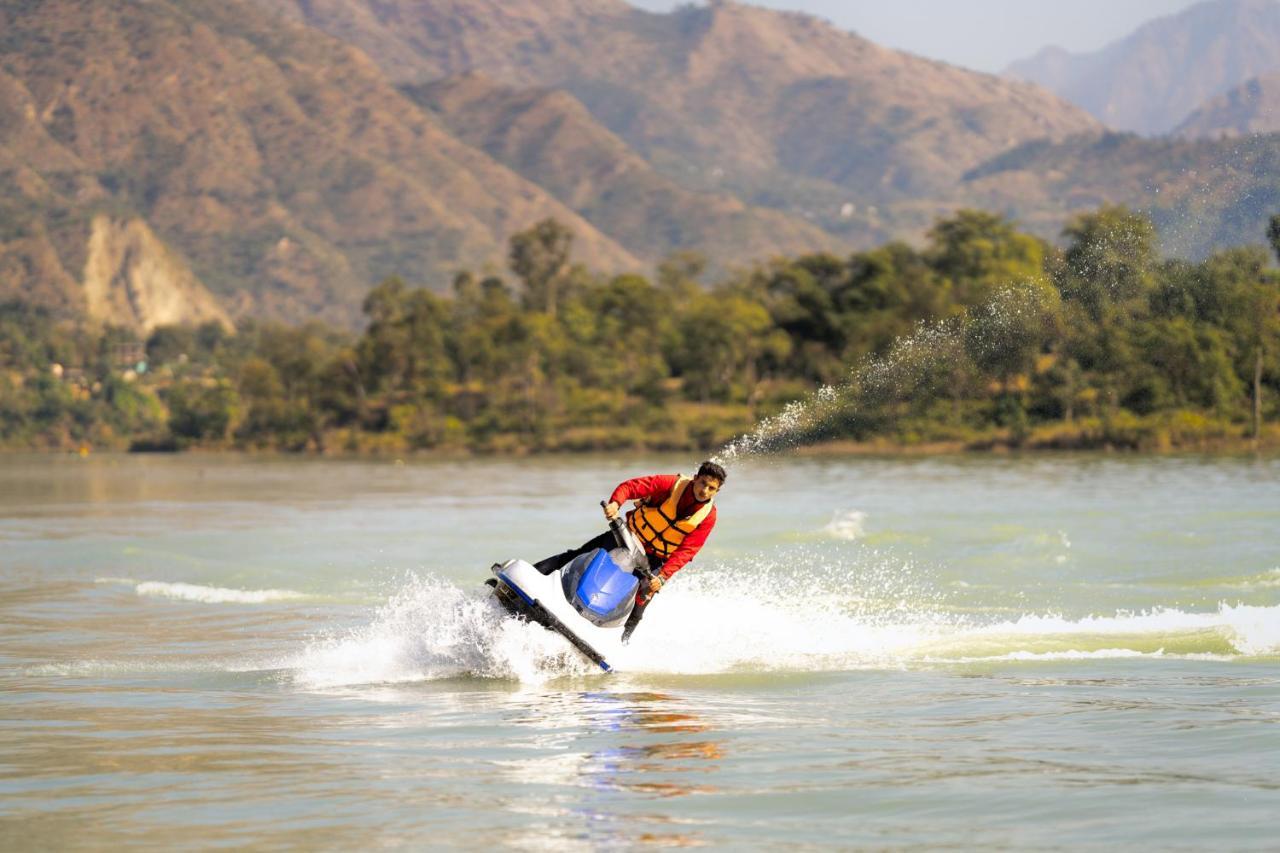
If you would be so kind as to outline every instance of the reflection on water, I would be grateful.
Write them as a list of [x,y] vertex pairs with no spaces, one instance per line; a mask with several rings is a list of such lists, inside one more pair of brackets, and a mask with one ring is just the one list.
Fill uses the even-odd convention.
[[497,763],[506,779],[522,787],[546,792],[541,800],[527,809],[531,815],[558,814],[588,828],[591,844],[622,845],[638,842],[685,846],[703,843],[692,828],[674,829],[688,823],[657,809],[636,809],[637,797],[640,802],[720,793],[718,786],[701,780],[716,772],[726,755],[725,743],[712,737],[712,729],[681,698],[667,693],[627,691],[589,691],[576,693],[545,693],[523,699],[516,723],[539,732],[537,739],[540,755]]
[[709,727],[694,714],[677,708],[685,704],[669,694],[640,692],[584,693],[579,697],[587,707],[598,704],[602,707],[598,715],[592,714],[595,730],[638,735],[639,743],[620,738],[616,746],[588,754],[583,769],[596,786],[658,794],[667,797],[717,793],[716,786],[666,781],[650,777],[663,774],[678,774],[689,779],[719,769],[714,762],[725,757],[723,744],[711,739],[692,739],[685,735],[708,733]]
[[[719,793],[719,787],[707,781],[729,752],[724,741],[714,736],[714,727],[691,708],[690,701],[669,693],[641,691],[592,691],[519,690],[500,698],[470,691],[447,695],[431,694],[433,713],[439,715],[447,704],[455,704],[455,712],[466,714],[465,708],[497,701],[489,710],[503,718],[488,735],[502,740],[518,757],[494,757],[484,762],[496,772],[488,781],[512,792],[503,800],[503,810],[553,822],[544,828],[559,838],[563,828],[554,822],[571,818],[574,826],[588,826],[593,842],[634,840],[637,822],[648,825],[648,838],[678,845],[695,842],[691,835],[656,828],[683,823],[659,811],[636,810],[637,796],[642,801]],[[407,701],[413,690],[377,690],[380,701]],[[421,717],[396,716],[397,726],[421,725]],[[467,741],[455,741],[455,747],[467,748]]]

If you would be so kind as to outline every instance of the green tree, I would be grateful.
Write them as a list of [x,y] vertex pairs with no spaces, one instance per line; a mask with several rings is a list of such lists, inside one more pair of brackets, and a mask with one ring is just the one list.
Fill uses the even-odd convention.
[[169,411],[169,428],[171,435],[181,443],[208,441],[220,442],[225,439],[229,428],[237,413],[238,399],[235,390],[226,383],[207,384],[199,381],[175,382],[167,389],[166,400]]
[[163,406],[151,390],[134,382],[127,382],[115,375],[103,383],[102,398],[109,408],[106,418],[119,433],[125,435],[147,434],[160,429],[163,423]]
[[59,340],[53,317],[47,309],[20,301],[11,301],[0,304],[0,367],[22,370],[46,370],[51,363],[64,363],[72,353],[68,342]]
[[1096,322],[1101,319],[1109,303],[1125,303],[1145,298],[1154,285],[1157,254],[1155,229],[1149,218],[1122,207],[1106,206],[1095,212],[1080,215],[1065,228],[1064,235],[1071,241],[1064,255],[1065,265],[1057,279],[1063,298],[1080,302]]
[[524,283],[526,306],[556,317],[559,297],[569,271],[569,258],[574,235],[572,231],[555,219],[548,218],[523,231],[516,233],[510,238],[509,259],[510,270]]
[[996,409],[998,423],[1012,428],[1015,438],[1021,442],[1029,427],[1026,392],[1030,387],[1030,377],[1040,355],[1046,352],[1057,335],[1061,317],[1058,293],[1044,280],[1027,280],[997,292],[981,304],[970,308],[965,326],[964,347],[969,357],[980,370],[999,379],[1000,391]]
[[768,334],[772,324],[766,310],[759,303],[737,294],[707,293],[683,308],[678,329],[679,343],[673,358],[673,366],[684,379],[686,393],[704,402],[712,400],[727,401],[735,398],[751,399],[758,376],[758,361],[769,347],[782,344]]
[[652,404],[661,404],[664,399],[660,385],[670,372],[659,341],[668,339],[676,323],[675,301],[670,293],[655,286],[643,276],[626,274],[611,278],[607,283],[589,289],[571,304],[573,315],[566,311],[562,326],[566,338],[574,341],[572,372],[590,382],[624,394],[638,394]]
[[976,305],[985,302],[1001,289],[1027,280],[1037,280],[1043,278],[1045,254],[1043,243],[1032,236],[1019,232],[1004,217],[978,210],[960,210],[952,216],[938,221],[928,234],[930,244],[925,254],[931,267],[942,277],[952,282],[956,300],[963,305]]
[[201,361],[208,361],[217,356],[221,349],[229,343],[234,335],[219,321],[208,321],[197,326],[194,333],[196,349],[196,358]]
[[455,280],[455,295],[445,343],[447,352],[455,371],[457,381],[465,385],[489,382],[500,378],[504,367],[504,330],[510,327],[520,311],[504,281],[491,275],[478,282],[468,274]]
[[1015,287],[1008,287],[983,304],[971,308],[965,329],[966,348],[977,367],[995,376],[1006,386],[1014,375],[1030,373],[1038,356],[1045,350],[1057,328],[1059,320],[1059,305],[1057,293],[1048,284],[1027,282]]
[[1233,368],[1227,335],[1220,328],[1183,317],[1160,319],[1139,326],[1138,343],[1142,357],[1142,369],[1125,405],[1143,414],[1171,407],[1192,407],[1225,411],[1240,394],[1240,382]]
[[400,278],[392,277],[379,284],[365,300],[364,308],[370,322],[357,347],[364,380],[370,388],[388,390],[406,399],[426,396],[438,399],[453,371],[446,351],[450,308],[444,299],[424,289],[408,289]]
[[846,321],[837,304],[840,293],[850,288],[848,266],[840,259],[828,254],[817,254],[775,264],[762,283],[756,285],[762,294],[773,324],[790,338],[788,362],[779,366],[812,380],[831,382],[845,371],[843,356],[850,343]]
[[368,325],[357,346],[362,377],[365,385],[376,392],[385,386],[400,387],[406,374],[409,355],[408,330],[406,322],[408,311],[408,290],[403,280],[396,275],[379,283],[366,297],[362,306]]
[[260,356],[254,355],[245,360],[240,367],[236,385],[244,410],[244,416],[237,429],[237,438],[252,444],[274,444],[283,434],[291,431],[291,408],[278,372],[271,362]]
[[1274,357],[1280,347],[1280,282],[1275,274],[1267,270],[1268,256],[1262,247],[1240,247],[1217,253],[1203,263],[1204,291],[1213,294],[1213,310],[1208,318],[1230,332],[1237,342],[1238,351],[1243,356],[1239,371],[1248,380],[1252,405],[1251,420],[1252,433],[1255,439],[1260,436],[1263,416],[1263,383],[1269,356]]
[[176,325],[164,325],[156,328],[147,339],[146,344],[147,362],[154,366],[178,362],[182,357],[189,357],[197,351],[196,330],[188,326]]
[[835,303],[841,315],[847,342],[841,358],[846,368],[869,354],[884,354],[898,340],[911,333],[918,325],[953,315],[959,311],[951,282],[937,274],[924,257],[907,244],[895,241],[872,251],[856,254],[850,259],[848,283],[836,296]]
[[788,373],[824,383],[837,382],[856,364],[870,354],[884,354],[898,337],[910,333],[918,323],[940,318],[953,310],[948,283],[941,281],[918,253],[907,244],[895,242],[871,251],[859,253],[846,260],[827,254],[806,255],[793,260],[776,262],[752,280],[751,291],[766,306],[774,324],[789,337],[787,361],[777,366]]
[[670,254],[659,265],[657,271],[657,287],[675,297],[687,296],[701,289],[700,281],[709,266],[706,257],[696,251],[682,250]]
[[408,355],[403,385],[415,395],[438,400],[453,371],[447,352],[447,327],[449,320],[449,306],[445,300],[425,289],[418,289],[411,292],[406,315]]
[[336,377],[329,367],[348,341],[345,336],[322,324],[313,321],[292,329],[272,324],[260,327],[253,352],[271,365],[282,389],[282,401],[268,420],[281,444],[290,449],[303,449],[309,442],[323,450],[327,411],[316,403],[328,392],[324,386],[326,379]]

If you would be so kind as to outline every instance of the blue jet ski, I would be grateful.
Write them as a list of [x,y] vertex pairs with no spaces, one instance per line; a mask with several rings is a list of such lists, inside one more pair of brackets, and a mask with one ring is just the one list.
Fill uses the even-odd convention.
[[613,550],[598,549],[578,556],[557,571],[545,576],[525,560],[515,559],[491,566],[494,577],[487,581],[501,605],[513,615],[540,624],[561,635],[580,652],[607,672],[613,669],[607,659],[619,652],[625,623],[633,608],[639,584],[652,578],[647,557],[620,517],[612,520],[609,526],[618,545]]

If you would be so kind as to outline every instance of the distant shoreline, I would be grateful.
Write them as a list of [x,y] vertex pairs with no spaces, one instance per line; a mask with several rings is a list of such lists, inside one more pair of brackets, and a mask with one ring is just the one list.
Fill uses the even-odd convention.
[[1018,445],[1005,442],[995,442],[980,446],[958,441],[944,441],[915,444],[894,444],[877,441],[861,442],[845,440],[837,440],[804,446],[789,452],[801,456],[865,456],[922,457],[952,455],[981,456],[1037,455],[1046,456],[1080,453],[1126,456],[1172,456],[1192,454],[1234,456],[1253,453],[1266,454],[1280,454],[1280,443],[1272,439],[1256,445],[1249,439],[1197,444],[1137,448],[1111,445],[1084,446]]
[[[1016,455],[1050,456],[1075,453],[1123,456],[1167,456],[1190,455],[1228,456],[1280,454],[1280,426],[1266,430],[1257,442],[1248,437],[1232,436],[1149,443],[1093,443],[1088,436],[1063,434],[1059,429],[1051,435],[1031,436],[1019,444],[1006,435],[989,435],[963,440],[932,440],[906,443],[882,439],[867,440],[835,439],[798,446],[763,455],[808,457],[869,457],[902,458],[946,456],[1001,457]],[[106,453],[118,455],[229,456],[294,457],[298,458],[392,460],[402,459],[465,460],[518,459],[564,457],[596,457],[604,455],[677,454],[714,455],[718,448],[636,447],[555,448],[509,447],[491,450],[458,447],[421,449],[380,446],[355,449],[334,445],[321,449],[248,448],[227,446],[155,447],[0,448],[0,456],[39,455],[93,455]]]

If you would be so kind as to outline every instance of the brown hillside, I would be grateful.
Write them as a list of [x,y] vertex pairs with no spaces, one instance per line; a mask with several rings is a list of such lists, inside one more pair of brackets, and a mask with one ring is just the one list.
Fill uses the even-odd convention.
[[531,63],[550,74],[554,65],[581,54],[594,38],[623,26],[639,13],[622,0],[402,0],[253,0],[259,6],[291,20],[312,24],[376,59],[393,83],[420,83],[483,68],[496,78],[519,82],[526,80]]
[[775,211],[750,207],[729,194],[692,192],[660,173],[593,118],[580,102],[561,90],[522,89],[500,86],[478,73],[408,90],[414,98],[434,110],[457,138],[481,149],[547,190],[619,242],[648,257],[659,258],[679,250],[694,249],[724,263],[840,247],[840,241],[826,231]]
[[[510,1],[408,0],[254,0],[277,10],[284,10],[362,47],[391,77],[417,83],[478,70],[512,86],[564,88],[584,104],[596,118],[653,165],[687,186],[732,191],[744,200],[810,216],[837,233],[879,228],[872,206],[903,201],[909,211],[922,196],[938,203],[967,169],[1021,142],[1046,136],[1062,137],[1099,128],[1087,114],[1039,88],[961,69],[883,48],[811,17],[722,2],[656,16],[611,0]],[[857,211],[851,222],[839,218],[848,203]]]
[[139,216],[192,263],[193,270],[236,315],[256,311],[285,318],[321,316],[351,322],[370,284],[391,273],[442,283],[456,268],[502,261],[507,235],[545,216],[555,216],[575,229],[577,256],[602,270],[638,267],[638,259],[542,190],[454,137],[388,83],[363,55],[312,30],[282,23],[244,4],[222,0],[156,0],[146,3],[100,3],[89,0],[48,0],[0,8],[0,59],[9,76],[0,81],[1,107],[12,120],[0,127],[0,185],[20,195],[6,198],[5,222],[44,222],[66,270],[82,268],[92,213],[106,209]]

